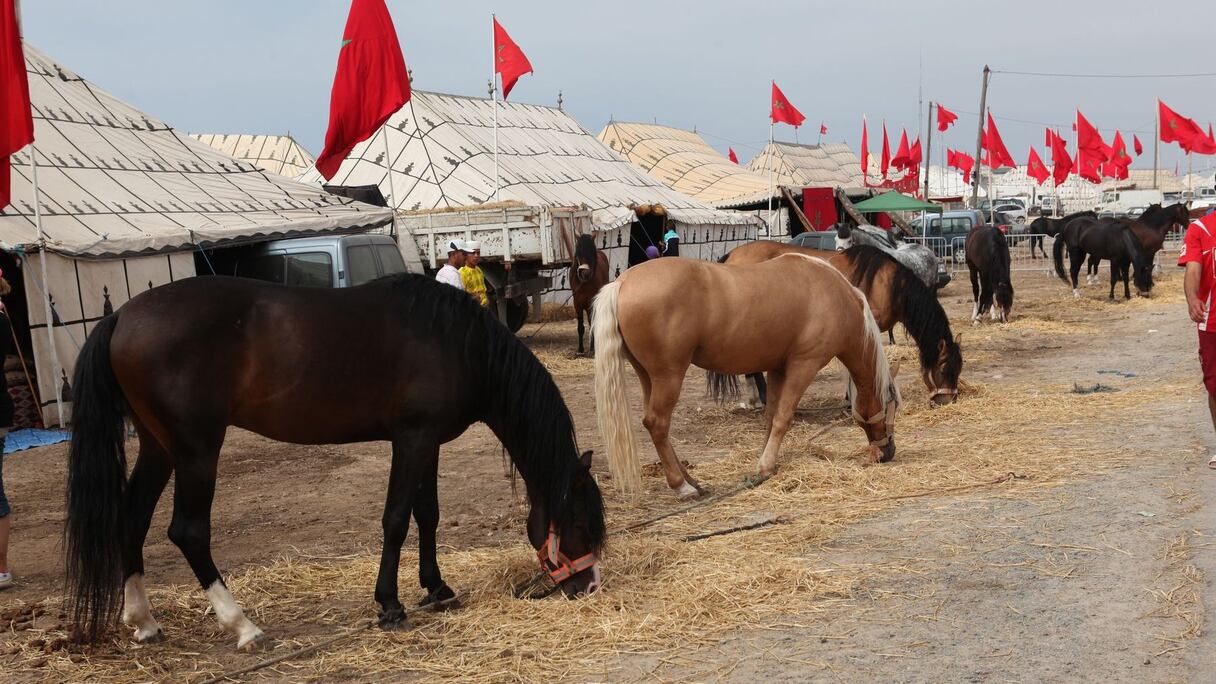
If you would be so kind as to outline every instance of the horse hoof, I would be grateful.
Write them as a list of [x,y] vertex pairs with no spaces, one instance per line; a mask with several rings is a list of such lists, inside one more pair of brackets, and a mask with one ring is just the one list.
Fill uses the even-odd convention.
[[378,627],[384,631],[394,631],[406,627],[407,621],[404,610],[400,608],[394,608],[389,610],[380,612],[378,620]]
[[419,608],[438,611],[446,609],[453,606],[457,603],[457,596],[455,592],[444,583],[440,587],[428,593],[418,604]]
[[744,485],[749,488],[759,486],[773,477],[776,473],[776,470],[772,473],[766,474],[762,471],[755,475],[747,477],[744,481]]
[[160,643],[165,640],[163,630],[158,628],[152,634],[142,634],[138,629],[135,634],[135,642],[142,645],[150,645]]
[[264,633],[259,630],[250,636],[241,639],[238,643],[236,650],[249,653],[259,651],[269,645]]
[[677,498],[681,501],[688,501],[697,499],[702,496],[702,491],[698,488],[685,481],[676,491]]

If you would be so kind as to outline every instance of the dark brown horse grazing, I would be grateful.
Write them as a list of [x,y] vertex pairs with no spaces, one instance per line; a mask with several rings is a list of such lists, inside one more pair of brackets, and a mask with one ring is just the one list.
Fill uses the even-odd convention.
[[[583,317],[587,315],[587,326],[591,327],[591,306],[595,297],[610,278],[610,270],[607,255],[596,248],[594,238],[588,234],[582,234],[577,239],[574,251],[574,258],[569,270],[569,282],[572,289],[572,296],[577,318],[578,344],[578,353],[584,353],[584,337],[585,331]],[[594,336],[590,342],[590,351],[594,353]]]
[[[439,448],[478,421],[485,422],[502,442],[525,481],[531,506],[526,532],[544,567],[570,597],[594,590],[599,580],[597,553],[606,536],[600,492],[588,471],[590,452],[579,458],[571,416],[550,374],[513,334],[462,292],[421,276],[403,275],[348,289],[293,288],[241,278],[201,277],[175,282],[139,295],[97,325],[82,348],[75,370],[74,424],[68,467],[66,564],[71,611],[81,635],[96,640],[115,619],[120,588],[125,592],[123,619],[140,642],[161,638],[144,589],[142,548],[156,504],[171,474],[176,474],[170,539],[179,547],[207,595],[222,626],[235,633],[242,648],[264,638],[227,590],[210,553],[210,516],[221,446],[228,426],[241,427],[278,440],[301,444],[391,441],[392,460],[383,518],[384,542],[375,591],[381,627],[392,628],[405,622],[397,581],[400,553],[412,514],[419,532],[419,580],[426,593],[423,603],[449,601],[455,595],[442,580],[435,553],[439,510],[436,488]],[[139,435],[140,452],[128,481],[126,474],[124,419],[130,419]]]
[[965,243],[965,253],[973,291],[973,322],[978,323],[983,313],[989,312],[993,321],[1007,322],[1012,308],[1014,292],[1011,282],[1010,268],[1011,258],[1006,238],[995,226],[977,227],[968,233]]
[[[958,381],[963,363],[959,341],[952,335],[949,320],[936,296],[913,271],[879,248],[867,245],[858,245],[841,252],[821,251],[776,241],[757,241],[735,248],[722,261],[728,264],[745,264],[760,263],[786,253],[793,253],[822,258],[843,274],[852,284],[863,292],[881,331],[891,332],[896,324],[901,322],[918,347],[922,379],[930,393],[931,401],[936,404],[949,404],[957,399]],[[748,378],[757,384],[757,391],[762,387],[763,375],[753,375]]]
[[[1152,288],[1152,260],[1146,253],[1136,235],[1126,223],[1113,219],[1080,219],[1069,224],[1053,247],[1053,258],[1057,275],[1068,284],[1071,280],[1074,296],[1079,298],[1078,277],[1081,265],[1088,255],[1090,259],[1107,259],[1111,261],[1109,299],[1114,302],[1114,291],[1119,278],[1123,280],[1126,299],[1130,299],[1129,274],[1133,276],[1137,289],[1146,295]],[[1063,252],[1068,249],[1071,270],[1067,276],[1064,271]]]

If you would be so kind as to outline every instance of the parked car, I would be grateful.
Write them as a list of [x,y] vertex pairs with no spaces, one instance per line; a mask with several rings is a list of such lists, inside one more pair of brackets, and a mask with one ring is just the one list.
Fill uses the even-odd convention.
[[807,231],[793,237],[789,242],[791,244],[812,249],[831,251],[837,251],[836,238],[836,232],[833,230],[825,231]]
[[1005,214],[1016,224],[1021,225],[1025,224],[1027,217],[1027,210],[1020,204],[997,204],[995,208],[996,212]]
[[343,235],[274,240],[254,245],[217,250],[210,260],[216,273],[252,278],[296,286],[327,288],[353,287],[384,276],[408,272],[397,244],[389,235]]
[[958,210],[944,212],[940,215],[929,215],[923,224],[920,217],[910,222],[914,230],[924,238],[939,238],[943,242],[930,241],[930,246],[934,248],[941,260],[952,260],[956,263],[961,263],[965,260],[961,247],[963,238],[975,227],[986,225],[986,214],[977,210]]
[[1053,216],[1057,208],[1058,202],[1056,197],[1049,195],[1044,195],[1040,197],[1039,204],[1039,211],[1041,216]]
[[1017,234],[1025,230],[1024,223],[1019,224],[1013,216],[1006,212],[998,210],[992,214],[992,220],[991,224],[998,228],[1002,234],[1007,235]]

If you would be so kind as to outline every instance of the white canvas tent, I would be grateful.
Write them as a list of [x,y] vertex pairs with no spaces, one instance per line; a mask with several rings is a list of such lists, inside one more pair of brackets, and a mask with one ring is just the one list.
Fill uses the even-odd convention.
[[[667,225],[681,235],[681,255],[715,259],[742,242],[755,239],[760,221],[752,216],[718,210],[687,197],[646,174],[591,135],[575,119],[560,109],[513,102],[498,102],[498,194],[495,190],[494,103],[488,99],[415,91],[409,103],[392,115],[379,133],[355,147],[330,182],[339,185],[378,185],[393,206],[410,214],[397,223],[415,234],[425,264],[443,260],[440,241],[422,239],[421,229],[439,210],[447,223],[464,221],[493,236],[518,228],[515,224],[551,220],[554,207],[587,209],[589,220],[575,227],[575,232],[595,232],[601,247],[607,250],[615,273],[626,267],[632,226],[637,220],[636,206],[663,205]],[[555,291],[565,290],[565,269],[555,270]],[[323,182],[315,167],[299,178],[310,183]],[[496,202],[515,205],[511,212],[483,207]],[[509,238],[495,238],[494,249],[509,250]],[[460,217],[449,216],[455,208]]]
[[804,187],[836,187],[852,190],[866,188],[866,183],[861,173],[859,157],[844,143],[825,143],[818,145],[811,145],[782,142],[775,142],[768,145],[748,164],[747,168],[757,174],[767,178],[771,168],[777,185]]
[[315,159],[308,151],[289,135],[213,134],[191,134],[192,137],[230,156],[249,163],[265,171],[289,178],[295,178],[312,166]]
[[714,207],[730,208],[768,201],[772,191],[768,177],[754,172],[731,161],[709,145],[697,133],[655,124],[615,122],[609,123],[597,136],[600,141],[624,156],[651,176],[687,196]]
[[[99,89],[27,44],[25,53],[35,127],[35,144],[12,157],[12,204],[0,211],[0,247],[21,262],[39,392],[47,423],[58,423],[58,397],[67,418],[70,407],[70,378],[76,354],[94,323],[135,295],[160,284],[195,275],[194,249],[310,234],[363,231],[392,221],[389,210],[354,202],[255,168],[196,141]],[[41,237],[34,205],[34,149],[36,153]]]

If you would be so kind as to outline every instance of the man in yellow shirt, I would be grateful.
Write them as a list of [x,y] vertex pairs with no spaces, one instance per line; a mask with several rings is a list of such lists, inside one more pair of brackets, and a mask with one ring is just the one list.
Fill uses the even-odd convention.
[[478,241],[467,241],[466,246],[468,254],[466,264],[460,268],[460,273],[466,292],[478,300],[481,306],[488,307],[489,304],[483,270],[479,267],[480,257],[480,246]]

